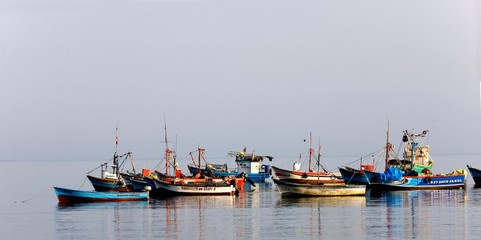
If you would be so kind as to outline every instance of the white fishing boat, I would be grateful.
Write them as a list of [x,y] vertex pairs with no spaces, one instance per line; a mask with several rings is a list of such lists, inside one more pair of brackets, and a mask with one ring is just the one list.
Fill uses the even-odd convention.
[[183,195],[234,195],[236,191],[236,182],[220,182],[222,183],[215,182],[211,179],[207,179],[202,182],[189,182],[182,179],[170,182],[166,182],[161,180],[155,182],[158,191],[160,191],[162,196]]

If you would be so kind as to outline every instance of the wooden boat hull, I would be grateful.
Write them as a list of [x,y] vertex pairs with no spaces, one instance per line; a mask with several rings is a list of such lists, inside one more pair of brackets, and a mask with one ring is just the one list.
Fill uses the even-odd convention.
[[387,182],[383,183],[375,182],[371,182],[369,186],[372,190],[383,191],[413,190],[429,190],[452,189],[462,189],[466,187],[465,180],[466,176],[463,174],[455,174],[451,175],[444,175],[422,176],[405,176],[399,181]]
[[467,167],[475,183],[476,188],[481,186],[481,170],[473,167],[469,165],[467,165]]
[[340,184],[344,182],[340,173],[330,173],[320,172],[322,173],[314,172],[295,171],[283,169],[273,166],[270,167],[274,170],[275,177],[283,181],[295,183],[309,183],[313,184],[318,182],[325,183],[338,183]]
[[145,201],[149,199],[149,192],[120,192],[116,191],[108,192],[86,191],[76,190],[58,187],[54,187],[55,192],[60,203],[68,203],[91,202],[106,202],[129,201]]
[[87,177],[93,186],[96,191],[127,191],[129,190],[125,183],[122,180],[118,179],[100,178],[89,175],[87,175]]
[[344,182],[348,184],[369,185],[369,180],[365,174],[359,170],[354,169],[347,167],[340,167],[339,170]]
[[362,185],[331,184],[318,185],[312,184],[304,184],[288,182],[277,179],[272,179],[277,186],[282,196],[317,196],[321,197],[342,196],[361,196],[365,195],[366,190],[366,186]]
[[166,197],[170,196],[183,195],[233,195],[236,189],[233,185],[227,184],[205,183],[197,183],[195,182],[183,184],[179,183],[174,183],[156,180],[155,179],[156,190],[160,195]]

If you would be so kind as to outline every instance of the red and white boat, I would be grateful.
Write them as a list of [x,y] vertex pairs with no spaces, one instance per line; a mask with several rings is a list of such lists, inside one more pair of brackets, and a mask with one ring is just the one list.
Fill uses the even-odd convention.
[[[274,171],[274,178],[281,180],[285,182],[302,183],[309,183],[316,184],[321,183],[328,184],[337,183],[342,184],[344,182],[340,173],[338,172],[330,172],[326,170],[322,167],[322,170],[318,167],[317,171],[313,168],[312,161],[315,149],[310,146],[309,153],[309,162],[308,169],[305,171],[300,170],[300,163],[298,162],[294,163],[293,170],[283,169],[275,166],[271,166]],[[319,162],[320,161],[320,148],[319,153],[316,160]],[[310,141],[312,144],[312,132],[310,135]],[[320,163],[317,166],[322,166]]]
[[[165,167],[166,173],[161,177],[154,178],[156,196],[167,197],[177,195],[233,195],[237,192],[242,192],[244,185],[244,176],[238,178],[234,177],[214,178],[203,176],[184,176],[178,168],[177,165],[175,152],[168,147],[167,134],[167,130],[165,126],[165,141],[166,145],[165,156]],[[205,149],[199,147],[199,164]],[[169,175],[169,167],[173,167],[174,174]]]

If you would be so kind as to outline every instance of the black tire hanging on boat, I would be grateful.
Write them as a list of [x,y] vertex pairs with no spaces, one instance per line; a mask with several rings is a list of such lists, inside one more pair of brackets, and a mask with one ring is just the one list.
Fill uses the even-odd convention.
[[431,184],[431,179],[432,178],[428,177],[426,178],[425,179],[425,180],[427,184]]

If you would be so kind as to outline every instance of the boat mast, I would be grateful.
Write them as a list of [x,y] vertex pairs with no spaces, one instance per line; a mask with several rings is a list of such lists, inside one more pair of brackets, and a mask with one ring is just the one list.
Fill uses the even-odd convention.
[[171,151],[168,146],[167,133],[166,122],[165,113],[164,115],[164,139],[166,146],[165,152],[166,170],[166,176],[168,176],[169,166],[169,158]]
[[205,149],[199,147],[198,150],[199,151],[198,162],[199,169],[201,169],[201,159],[204,158],[203,155],[205,151]]
[[[414,154],[415,142],[415,138],[414,138],[415,136],[413,132],[411,135],[411,171],[413,170],[414,164]],[[414,130],[413,131],[414,133]]]
[[134,164],[132,156],[132,152],[130,150],[127,154],[127,156],[129,159],[131,163],[132,169],[134,174],[137,174]]
[[[321,155],[320,151],[321,153],[321,145],[319,145],[318,154],[317,165],[318,169],[318,173],[320,173],[320,167]],[[320,174],[318,174],[318,179],[317,184],[321,183],[320,182]]]
[[310,132],[310,141],[309,156],[309,165],[308,169],[311,173],[312,169],[311,164],[312,160],[312,156],[314,149],[312,147],[312,132]]
[[385,165],[385,169],[386,171],[388,167],[389,157],[389,153],[391,146],[391,144],[389,142],[389,122],[388,120],[386,135],[386,148]]
[[[116,144],[115,151],[113,159],[114,170],[113,168],[114,173],[118,178],[120,175],[118,169],[118,156],[119,158],[118,153],[118,124],[116,127]],[[107,169],[107,166],[106,167]]]

